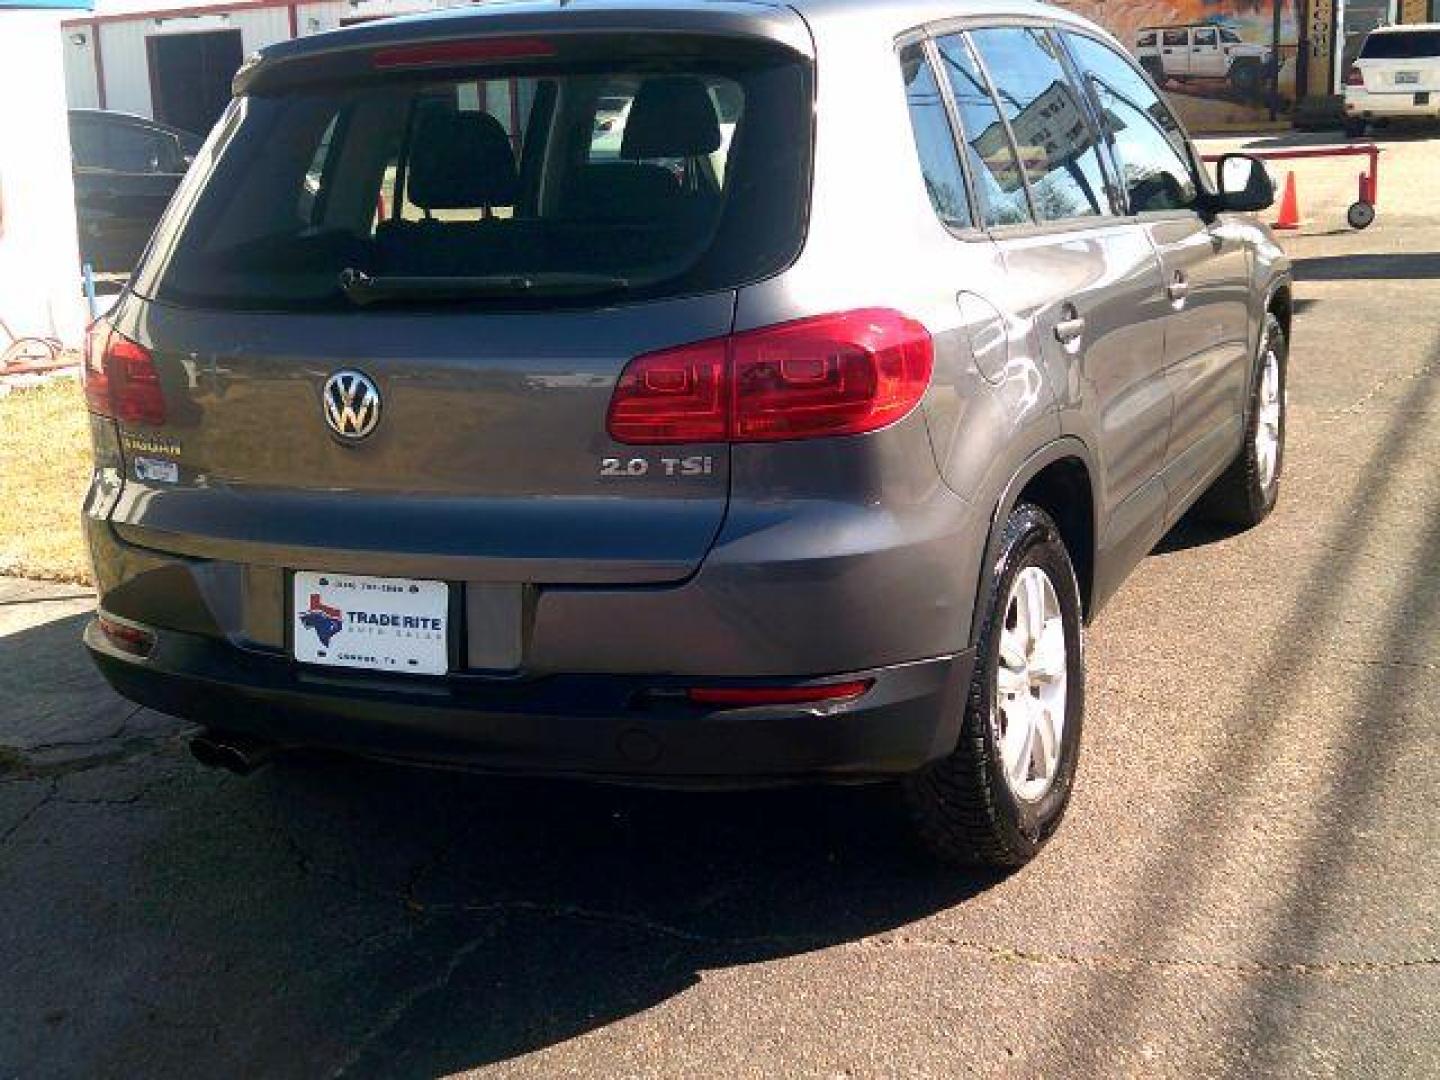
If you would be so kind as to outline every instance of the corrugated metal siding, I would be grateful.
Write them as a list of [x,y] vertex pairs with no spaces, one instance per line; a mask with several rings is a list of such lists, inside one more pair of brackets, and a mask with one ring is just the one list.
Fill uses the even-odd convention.
[[467,6],[467,0],[363,0],[353,5],[345,0],[319,0],[319,2],[297,4],[299,36],[340,28],[343,19],[364,19],[427,11],[450,7]]
[[[241,29],[244,56],[264,46],[290,37],[290,13],[286,5],[251,9],[239,7],[227,13],[189,16],[182,13],[109,21],[96,28],[103,48],[106,108],[154,118],[146,40],[155,35],[229,29]],[[361,0],[353,4],[347,0],[321,0],[296,5],[298,31],[301,36],[336,29],[347,19],[381,17],[464,5],[468,0]],[[71,107],[94,107],[99,104],[91,48],[71,45],[67,39],[65,61],[67,93]]]
[[70,108],[95,108],[99,106],[98,88],[96,83],[91,27],[64,27],[63,53],[66,99]]
[[152,20],[107,23],[99,27],[100,42],[103,49],[106,107],[113,110],[128,112],[149,117],[153,116],[145,42],[146,34],[155,27]]

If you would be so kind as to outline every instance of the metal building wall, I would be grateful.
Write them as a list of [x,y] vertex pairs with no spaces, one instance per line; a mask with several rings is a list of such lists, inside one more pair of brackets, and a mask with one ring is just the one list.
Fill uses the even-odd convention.
[[99,100],[92,48],[93,29],[89,26],[72,26],[62,28],[63,38],[62,51],[67,102],[70,108],[99,108]]
[[238,10],[228,13],[188,16],[184,14],[101,23],[98,27],[103,51],[106,108],[153,117],[147,39],[153,36],[207,31],[240,29],[242,36],[242,51],[246,55],[265,45],[289,38],[289,13],[285,7],[268,7],[252,10]]
[[[269,6],[240,5],[216,14],[207,3],[207,14],[187,15],[182,8],[153,15],[103,21],[73,20],[66,26],[63,49],[67,94],[70,107],[102,107],[154,118],[146,40],[155,35],[239,28],[245,56],[267,44],[291,38],[291,5],[280,4]],[[336,29],[344,21],[389,16],[467,4],[468,0],[321,0],[293,5],[296,30],[300,36]],[[95,48],[99,45],[104,76],[104,95],[100,93],[96,73]]]
[[344,0],[318,0],[318,2],[297,4],[297,27],[300,36],[337,29],[345,19],[364,19],[419,12],[466,5],[469,0],[358,0],[354,3]]

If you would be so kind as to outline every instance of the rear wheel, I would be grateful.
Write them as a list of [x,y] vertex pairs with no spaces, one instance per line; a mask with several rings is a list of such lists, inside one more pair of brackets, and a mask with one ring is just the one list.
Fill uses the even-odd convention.
[[1037,507],[1024,503],[1011,514],[1003,533],[990,604],[984,619],[959,739],[954,752],[906,778],[903,788],[920,837],[934,856],[951,863],[1015,867],[1031,860],[1057,828],[1068,803],[1077,764],[1083,712],[1084,679],[1082,614],[1077,583],[1069,554],[1052,519]]
[[1355,118],[1347,117],[1344,122],[1344,133],[1347,138],[1361,138],[1366,134],[1367,126],[1367,122],[1362,118]]
[[1252,379],[1244,442],[1235,459],[1202,498],[1198,508],[1202,514],[1232,525],[1249,528],[1259,523],[1272,511],[1277,500],[1284,455],[1287,344],[1283,328],[1274,314],[1267,314]]

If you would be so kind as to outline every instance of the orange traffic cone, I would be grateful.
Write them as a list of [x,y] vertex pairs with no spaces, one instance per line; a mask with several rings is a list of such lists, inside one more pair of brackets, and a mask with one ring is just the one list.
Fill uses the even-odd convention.
[[1287,174],[1278,218],[1274,223],[1273,228],[1280,230],[1294,230],[1299,228],[1300,220],[1294,172],[1290,170]]

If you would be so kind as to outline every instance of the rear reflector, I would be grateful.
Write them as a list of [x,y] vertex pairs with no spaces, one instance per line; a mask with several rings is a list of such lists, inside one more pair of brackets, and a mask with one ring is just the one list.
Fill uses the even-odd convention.
[[166,407],[160,380],[149,350],[118,333],[106,321],[97,320],[87,333],[82,379],[88,407],[94,413],[128,423],[157,426],[166,422]]
[[555,56],[555,49],[548,41],[532,38],[494,38],[469,41],[452,41],[388,47],[376,50],[372,55],[372,65],[378,69],[443,67],[502,60],[542,58]]
[[749,706],[801,704],[850,700],[861,696],[873,686],[874,679],[866,679],[823,685],[776,687],[736,687],[692,688],[687,691],[688,700],[696,704],[743,707]]
[[862,309],[779,324],[644,355],[633,359],[619,378],[609,409],[608,431],[616,441],[633,444],[769,441],[864,433],[884,427],[910,413],[928,388],[933,364],[933,342],[923,325],[891,309]]
[[103,613],[97,616],[98,625],[103,635],[119,650],[140,657],[147,657],[153,649],[155,641],[153,633],[130,624],[118,621]]

